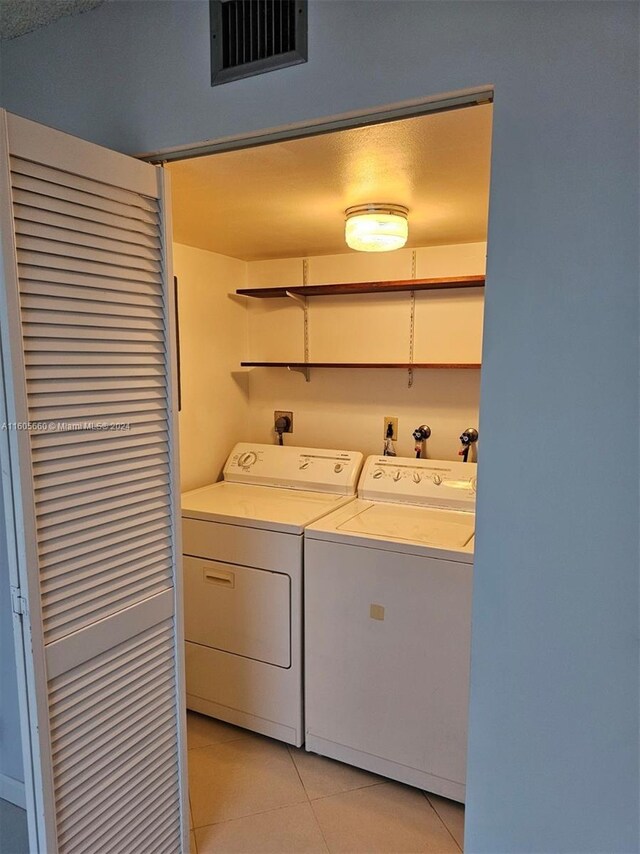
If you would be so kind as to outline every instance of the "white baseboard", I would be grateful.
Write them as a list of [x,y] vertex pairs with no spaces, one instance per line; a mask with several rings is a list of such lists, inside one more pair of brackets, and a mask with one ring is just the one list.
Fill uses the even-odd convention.
[[0,798],[22,808],[26,808],[25,791],[24,783],[0,772]]

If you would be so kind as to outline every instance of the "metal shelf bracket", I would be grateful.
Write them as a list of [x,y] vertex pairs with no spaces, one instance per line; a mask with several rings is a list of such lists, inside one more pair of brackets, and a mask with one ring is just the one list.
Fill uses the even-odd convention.
[[310,382],[310,368],[306,367],[292,366],[288,366],[288,370],[291,372],[295,372],[300,373],[304,376],[306,382]]

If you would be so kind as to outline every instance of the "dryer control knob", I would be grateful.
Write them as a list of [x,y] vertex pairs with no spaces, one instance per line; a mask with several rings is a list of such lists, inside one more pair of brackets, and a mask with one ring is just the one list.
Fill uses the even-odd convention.
[[300,470],[306,470],[309,466],[309,460],[305,460],[307,461],[303,461],[299,467]]
[[394,474],[393,479],[395,482],[399,481],[401,478],[401,473],[399,470]]
[[374,479],[378,479],[382,478],[383,474],[383,470],[378,469],[376,470],[375,470],[372,476]]
[[441,485],[442,481],[442,479],[440,475],[436,474],[433,477],[433,483],[437,486]]
[[414,472],[413,475],[413,480],[417,485],[421,480],[421,476],[418,472]]
[[344,466],[342,463],[337,463],[334,467],[334,471],[335,473],[339,473],[343,470]]
[[242,467],[248,467],[255,463],[257,459],[257,456],[255,452],[247,452],[240,455],[238,461],[238,465]]

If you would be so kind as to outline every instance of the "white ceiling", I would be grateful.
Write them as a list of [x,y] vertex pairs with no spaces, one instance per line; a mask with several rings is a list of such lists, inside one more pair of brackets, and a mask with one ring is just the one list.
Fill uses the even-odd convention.
[[7,39],[15,38],[52,23],[62,18],[91,10],[101,5],[105,0],[0,0],[0,39]]
[[178,242],[247,260],[332,254],[349,251],[344,242],[344,210],[351,205],[367,202],[391,202],[409,207],[409,247],[486,240],[492,109],[490,104],[409,119],[188,160],[169,165],[172,181],[174,238]]

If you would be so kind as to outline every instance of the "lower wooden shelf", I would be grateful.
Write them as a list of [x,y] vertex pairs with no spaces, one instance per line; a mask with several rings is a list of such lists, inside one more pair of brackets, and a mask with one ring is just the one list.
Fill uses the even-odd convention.
[[338,369],[397,369],[410,370],[433,369],[481,369],[481,363],[355,363],[319,362],[301,362],[291,361],[277,362],[255,361],[241,361],[241,367],[259,367],[301,369],[321,368]]

